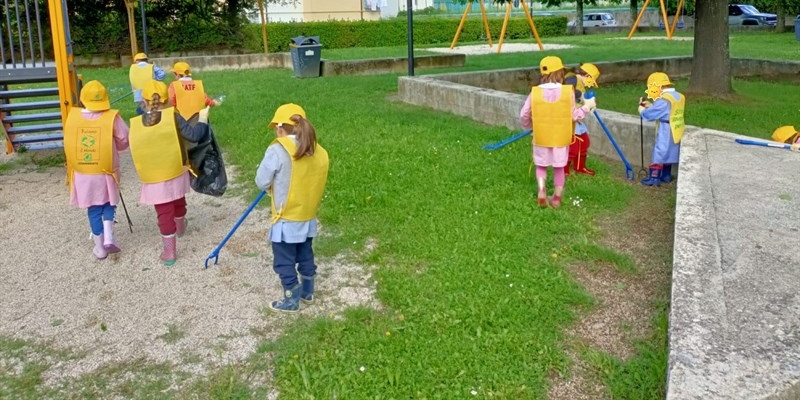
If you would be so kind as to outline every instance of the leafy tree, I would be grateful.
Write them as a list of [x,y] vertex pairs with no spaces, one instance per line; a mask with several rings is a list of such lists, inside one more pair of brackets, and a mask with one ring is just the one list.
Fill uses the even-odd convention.
[[[682,6],[681,15],[693,15],[695,7],[697,2],[703,0],[685,0]],[[665,7],[667,10],[668,15],[675,15],[677,12],[677,7],[680,0],[665,0]],[[651,0],[651,4],[655,1]],[[659,4],[656,0],[655,4]]]
[[[208,47],[226,47],[235,48],[243,42],[243,28],[247,21],[243,10],[255,7],[257,0],[145,0],[144,6],[148,31],[148,42],[153,43],[151,47],[160,50],[187,50]],[[125,52],[125,48],[129,46],[127,28],[128,24],[125,0],[83,0],[68,2],[68,14],[72,31],[72,38],[78,53],[104,53]],[[138,35],[142,35],[139,17],[140,0],[134,0],[136,7]],[[266,0],[267,3],[293,2],[295,0]]]

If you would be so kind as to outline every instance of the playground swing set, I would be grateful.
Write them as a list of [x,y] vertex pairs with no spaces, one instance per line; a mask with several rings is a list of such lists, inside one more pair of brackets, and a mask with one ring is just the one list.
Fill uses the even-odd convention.
[[[678,25],[678,22],[681,17],[681,13],[683,9],[684,0],[679,0],[676,12],[671,25],[669,22],[669,16],[666,9],[665,0],[659,0],[660,6],[660,15],[663,21],[662,21],[667,38],[671,40]],[[639,23],[647,9],[650,0],[645,0],[635,21],[632,25],[631,29],[627,37],[630,40],[639,25]]]
[[[474,0],[470,0],[467,4],[450,47],[451,51],[455,47],[462,31],[466,20],[470,13]],[[522,6],[528,23],[532,33],[538,45],[540,51],[545,50],[539,36],[533,20],[530,14],[530,10],[525,2],[521,1]],[[499,40],[497,53],[501,52],[503,43],[512,9],[512,5],[509,1],[506,5],[506,9]],[[493,46],[492,39],[487,17],[485,5],[483,0],[478,0],[481,11],[483,24],[490,48]]]

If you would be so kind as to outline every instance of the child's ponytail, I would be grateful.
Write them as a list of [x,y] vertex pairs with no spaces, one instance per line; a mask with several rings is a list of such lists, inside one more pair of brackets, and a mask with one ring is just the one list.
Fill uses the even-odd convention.
[[313,156],[316,145],[316,133],[312,124],[306,119],[301,116],[296,114],[289,119],[294,123],[293,135],[294,133],[299,143],[296,153],[293,156],[295,160],[299,159],[305,156]]

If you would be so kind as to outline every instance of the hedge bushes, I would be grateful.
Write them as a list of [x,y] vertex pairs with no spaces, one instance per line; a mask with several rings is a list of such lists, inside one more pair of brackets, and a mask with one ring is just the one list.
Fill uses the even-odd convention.
[[[269,52],[287,52],[291,38],[299,36],[319,36],[324,48],[379,47],[405,45],[407,40],[407,21],[401,18],[373,21],[337,21],[286,23],[271,23],[267,25]],[[164,25],[148,25],[148,50],[153,53],[166,52],[227,49],[238,52],[257,53],[263,52],[263,47],[260,24],[243,24],[240,31],[235,32],[227,25],[209,22],[190,16],[178,24]],[[91,27],[73,27],[74,52],[78,55],[103,54],[124,54],[130,51],[127,28],[117,19],[109,18]],[[423,17],[414,20],[414,40],[416,45],[431,44],[448,44],[453,40],[460,18]],[[566,17],[536,17],[537,32],[543,37],[566,35]],[[479,41],[485,36],[483,21],[478,17],[470,17],[465,23],[459,42]],[[532,36],[526,19],[521,17],[509,18],[506,39],[524,39]],[[503,18],[488,18],[493,40],[498,40],[502,26]]]
[[[267,25],[269,52],[288,52],[291,38],[299,36],[319,36],[324,48],[375,47],[399,46],[407,43],[407,22],[403,18],[374,21],[340,21],[281,23],[271,23]],[[414,21],[414,44],[427,44],[450,43],[453,39],[460,20],[455,18],[425,18]],[[538,34],[542,37],[566,35],[566,17],[537,17],[536,26]],[[486,36],[482,19],[473,17],[465,22],[459,41],[464,42],[479,41]],[[526,18],[509,18],[505,40],[530,38],[532,35]],[[263,51],[261,40],[261,24],[251,24],[246,27],[247,50],[257,52]],[[492,38],[497,41],[502,27],[503,18],[488,18]]]

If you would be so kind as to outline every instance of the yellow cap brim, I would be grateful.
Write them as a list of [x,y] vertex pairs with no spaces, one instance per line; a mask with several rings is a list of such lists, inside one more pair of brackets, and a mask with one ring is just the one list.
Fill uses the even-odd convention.
[[94,111],[105,111],[110,109],[110,103],[108,99],[104,100],[87,102],[84,102],[84,106],[87,110]]

